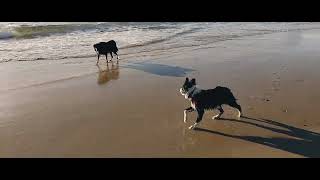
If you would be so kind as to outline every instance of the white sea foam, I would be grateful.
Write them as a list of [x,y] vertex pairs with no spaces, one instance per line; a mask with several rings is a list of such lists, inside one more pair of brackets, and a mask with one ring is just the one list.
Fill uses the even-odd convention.
[[107,41],[113,39],[117,42],[120,55],[146,53],[155,51],[159,51],[165,53],[178,48],[183,50],[191,47],[200,46],[221,41],[235,39],[241,37],[264,34],[299,30],[304,29],[313,29],[320,28],[320,23],[243,23],[239,22],[233,23],[172,23],[143,22],[135,23],[114,22],[110,23],[101,22],[93,23],[80,23],[52,22],[48,23],[42,22],[32,23],[24,22],[14,23],[0,22],[0,62],[16,61],[21,60],[50,60],[63,59],[71,57],[75,58],[80,57],[92,57],[96,55],[93,49],[93,44],[102,41]]

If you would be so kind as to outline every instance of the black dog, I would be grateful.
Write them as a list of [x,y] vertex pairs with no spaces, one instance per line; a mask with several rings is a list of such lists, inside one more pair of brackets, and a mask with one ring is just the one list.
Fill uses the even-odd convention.
[[204,90],[197,88],[195,78],[190,81],[187,77],[183,85],[180,89],[180,93],[187,99],[191,101],[191,107],[185,109],[184,112],[184,121],[186,124],[187,116],[187,112],[197,111],[198,115],[197,119],[194,125],[190,126],[189,129],[191,129],[195,128],[200,121],[201,121],[205,110],[212,110],[216,108],[221,112],[217,115],[212,117],[212,119],[219,118],[223,113],[222,105],[225,104],[235,108],[238,110],[238,118],[240,118],[241,114],[241,107],[236,101],[236,99],[232,93],[231,90],[225,87],[221,87],[219,86],[213,89]]
[[106,56],[107,63],[108,62],[107,55],[109,52],[111,56],[111,61],[113,57],[112,54],[113,53],[117,55],[117,58],[118,60],[119,58],[118,54],[117,54],[118,50],[116,43],[114,40],[110,40],[112,41],[105,42],[101,42],[93,45],[94,49],[96,52],[98,56],[98,60],[97,63],[98,65],[100,54],[102,54]]

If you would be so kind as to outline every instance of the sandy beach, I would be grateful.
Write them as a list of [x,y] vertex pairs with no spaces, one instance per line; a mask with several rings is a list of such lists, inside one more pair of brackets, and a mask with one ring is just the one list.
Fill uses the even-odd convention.
[[[318,112],[320,105],[320,69],[320,30],[305,30],[244,37],[212,44],[200,49],[194,48],[187,52],[162,55],[153,54],[146,56],[122,56],[119,62],[107,65],[103,57],[98,67],[95,58],[72,58],[61,61],[12,62],[4,63],[0,66],[0,122],[0,157],[299,157],[320,157],[320,123]],[[178,91],[186,77],[196,78],[198,85],[204,89],[225,86],[232,90],[243,110],[243,117],[237,121],[235,111],[226,105],[222,120],[212,120],[211,117],[219,111],[206,112],[203,120],[197,129],[189,131],[188,127],[195,121],[196,113],[190,113],[186,125],[183,121],[183,110],[190,105]]]

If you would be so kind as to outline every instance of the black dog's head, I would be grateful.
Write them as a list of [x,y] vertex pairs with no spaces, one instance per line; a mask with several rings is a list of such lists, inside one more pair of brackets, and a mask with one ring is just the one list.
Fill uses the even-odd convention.
[[183,85],[180,89],[180,93],[184,96],[185,96],[187,95],[188,97],[188,93],[190,90],[195,88],[196,84],[196,80],[193,78],[190,82],[188,76],[185,80],[184,84]]

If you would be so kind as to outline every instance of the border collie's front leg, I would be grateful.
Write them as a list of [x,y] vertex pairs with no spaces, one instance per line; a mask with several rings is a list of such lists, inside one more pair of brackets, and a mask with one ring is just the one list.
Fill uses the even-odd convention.
[[184,111],[184,123],[186,123],[187,119],[187,112],[191,112],[195,110],[191,107],[188,108],[187,107]]
[[203,117],[204,111],[205,110],[200,109],[202,110],[197,109],[198,115],[196,122],[196,123],[189,127],[189,129],[193,129],[199,124]]

